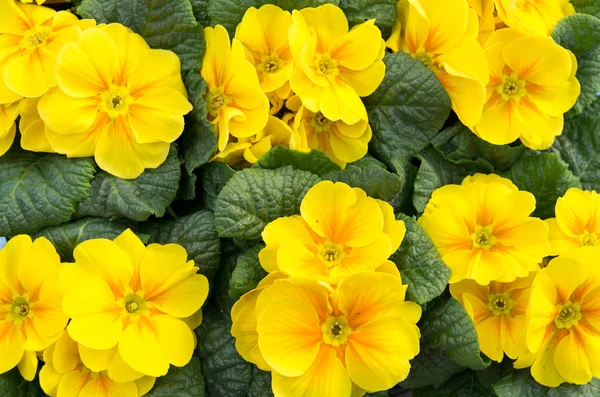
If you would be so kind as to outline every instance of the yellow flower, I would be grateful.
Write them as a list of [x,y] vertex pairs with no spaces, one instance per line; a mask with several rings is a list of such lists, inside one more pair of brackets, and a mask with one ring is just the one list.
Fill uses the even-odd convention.
[[467,312],[473,320],[478,335],[479,343],[482,352],[494,361],[501,362],[505,354],[513,360],[527,350],[525,335],[526,327],[526,313],[529,301],[530,289],[535,273],[531,273],[528,277],[518,279],[510,283],[503,283],[492,281],[488,286],[483,286],[472,280],[465,280],[450,285],[450,293],[464,305]]
[[64,279],[71,280],[72,287],[67,290],[63,302],[63,310],[72,319],[67,329],[71,337],[85,347],[96,350],[109,350],[118,345],[119,352],[125,362],[136,371],[149,376],[162,376],[166,374],[170,365],[185,366],[191,358],[194,347],[194,334],[182,319],[191,316],[199,310],[208,295],[208,283],[206,277],[197,273],[198,268],[193,261],[187,261],[186,251],[181,246],[173,244],[163,245],[153,244],[146,247],[129,229],[113,241],[102,239],[88,240],[77,246],[74,252],[75,264],[64,268],[61,275]]
[[368,121],[366,110],[360,98],[372,94],[383,80],[385,73],[385,65],[382,60],[384,55],[385,45],[381,37],[381,32],[374,24],[375,20],[369,20],[354,27],[349,31],[348,22],[342,10],[335,5],[327,4],[314,8],[306,8],[292,11],[293,23],[289,31],[290,45],[294,59],[294,69],[290,82],[292,90],[300,97],[304,106],[314,113],[321,112],[327,119],[335,121],[341,120],[348,124],[355,124],[361,120]]
[[39,98],[34,99],[24,99],[22,105],[20,113],[21,118],[19,125],[19,129],[21,136],[21,147],[26,150],[36,152],[43,152],[54,153],[46,134],[46,125],[39,115],[38,108]]
[[402,221],[396,220],[392,208],[388,203],[368,197],[363,190],[351,187],[343,183],[324,181],[312,187],[302,201],[300,209],[301,215],[279,218],[267,225],[262,234],[266,246],[259,254],[260,263],[267,272],[281,271],[290,276],[321,280],[334,284],[345,277],[358,272],[368,272],[373,271],[393,254],[400,245],[405,233],[405,227]]
[[499,17],[507,26],[521,31],[525,33],[546,36],[550,35],[556,23],[562,18],[568,15],[574,14],[575,10],[569,0],[554,0],[550,1],[540,0],[494,0],[497,12]]
[[477,40],[478,25],[476,12],[469,7],[466,0],[452,0],[441,2],[437,0],[399,0],[398,5],[399,20],[387,42],[388,47],[395,51],[401,50],[410,54],[434,71],[452,100],[452,106],[462,123],[471,128],[479,121],[485,99],[485,87],[489,78],[488,69],[483,50]]
[[576,59],[572,53],[553,42],[551,38],[538,36],[526,36],[512,29],[502,29],[494,33],[487,42],[486,54],[490,71],[490,80],[486,90],[488,98],[480,121],[475,128],[476,134],[488,142],[499,145],[510,143],[519,138],[528,147],[539,150],[546,149],[554,142],[555,136],[561,135],[563,128],[563,114],[574,105],[580,92],[580,85],[575,76],[577,65]]
[[39,97],[57,84],[55,72],[57,56],[65,44],[77,41],[82,29],[96,23],[90,20],[79,21],[77,17],[71,13],[66,11],[57,12],[49,8],[28,4],[15,4],[14,0],[0,0],[0,14],[3,18],[0,22],[0,75],[0,103],[14,102],[22,97]]
[[[83,355],[77,343],[69,336],[68,332],[63,332],[56,342],[45,350],[43,356],[45,364],[40,373],[40,384],[45,393],[52,397],[90,396],[99,397],[137,397],[145,395],[154,386],[155,378],[139,374],[135,375],[135,379],[120,381],[111,378],[109,371],[103,370],[98,371],[89,368],[83,360]],[[131,371],[124,363],[118,369],[121,376]],[[102,356],[104,352],[97,352],[97,356]]]
[[493,174],[489,175],[476,174],[465,178],[461,185],[447,185],[435,191],[428,203],[423,214],[419,219],[419,223],[430,237],[445,263],[452,271],[449,283],[455,283],[464,279],[471,279],[482,285],[488,285],[490,281],[511,282],[520,277],[526,277],[531,272],[539,269],[539,262],[551,252],[548,240],[548,227],[542,220],[528,216],[535,210],[535,198],[530,192],[520,191],[511,181]]
[[0,104],[0,156],[4,155],[10,148],[16,135],[16,126],[15,121],[19,114],[21,103],[20,99],[15,102],[4,105]]
[[347,124],[341,120],[336,121],[332,121],[326,118],[322,112],[314,113],[300,103],[299,97],[295,96],[288,100],[287,105],[291,110],[297,110],[294,120],[294,128],[301,140],[300,148],[318,149],[324,152],[335,162],[344,169],[347,163],[356,161],[362,158],[367,154],[368,148],[368,144],[372,136],[372,129],[367,121],[361,120],[352,125]]
[[162,164],[168,155],[170,144],[181,135],[184,125],[184,117],[192,108],[181,79],[179,58],[173,52],[162,50],[151,50],[141,37],[120,24],[111,24],[85,30],[81,35],[79,43],[66,44],[58,57],[56,70],[58,86],[43,96],[38,105],[40,116],[47,126],[46,134],[51,145],[56,151],[71,157],[81,157],[94,156],[100,168],[121,178],[130,179],[138,177],[146,168],[155,168]]
[[58,284],[58,272],[61,266],[60,259],[53,246],[49,241],[41,237],[32,242],[30,236],[20,235],[10,240],[0,252],[0,373],[4,373],[17,366],[23,377],[30,381],[35,377],[38,362],[36,352],[44,349],[56,340],[67,324],[68,319],[61,309],[62,292]]
[[218,139],[217,151],[224,151],[230,140],[230,135],[237,138],[248,138],[260,132],[266,124],[269,116],[269,101],[266,96],[261,90],[256,71],[251,63],[245,58],[243,45],[235,37],[231,46],[228,33],[220,24],[213,28],[205,28],[204,32],[206,43],[206,47],[201,74],[207,84],[207,93],[205,97],[207,108],[207,116],[213,125]]
[[592,377],[600,377],[600,268],[597,264],[600,253],[600,248],[585,247],[551,260],[548,266],[539,272],[533,283],[527,319],[527,345],[530,351],[534,353],[525,359],[520,359],[514,366],[522,367],[531,365],[531,373],[537,382],[550,387],[555,387],[565,382],[579,384],[585,384],[591,381]]
[[398,277],[383,273],[363,273],[353,275],[343,280],[335,290],[325,284],[307,280],[290,278],[276,281],[259,295],[255,310],[257,319],[258,347],[265,361],[272,368],[272,386],[276,396],[296,396],[299,389],[305,391],[305,395],[350,397],[353,388],[371,392],[386,390],[407,377],[410,367],[409,360],[419,353],[419,331],[416,325],[422,311],[416,303],[405,301],[406,287]]
[[495,29],[494,0],[467,0],[470,7],[476,12],[479,23],[479,33],[477,38],[479,43],[484,46],[488,39]]
[[596,247],[600,246],[600,195],[595,191],[589,191],[576,188],[570,188],[563,197],[558,199],[555,208],[556,218],[550,218],[545,221],[549,227],[549,237],[552,250],[551,255],[555,256],[564,254],[576,248],[589,246]]
[[288,39],[288,31],[292,23],[291,14],[274,5],[266,4],[258,9],[251,7],[246,11],[241,22],[237,27],[235,37],[244,47],[246,58],[252,63],[256,70],[262,91],[268,93],[275,91],[285,86],[289,81],[293,68],[293,60]]

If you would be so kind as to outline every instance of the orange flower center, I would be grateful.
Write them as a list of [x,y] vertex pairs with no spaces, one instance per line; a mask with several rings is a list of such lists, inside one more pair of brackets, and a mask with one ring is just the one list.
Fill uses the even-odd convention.
[[329,317],[326,322],[322,326],[323,342],[327,344],[331,345],[335,347],[340,346],[346,344],[348,338],[351,333],[351,330],[347,320],[343,317]]
[[600,246],[600,242],[596,234],[587,231],[582,235],[581,240],[581,242],[583,246],[587,246],[596,247]]
[[496,242],[496,238],[493,236],[492,229],[490,226],[483,227],[477,226],[471,236],[473,243],[473,249],[479,248],[487,250],[491,248]]
[[328,269],[330,269],[338,265],[341,260],[345,257],[345,253],[342,245],[335,243],[330,242],[326,242],[320,246],[318,250],[318,254],[319,258],[323,261]]
[[580,304],[568,302],[558,308],[558,313],[554,321],[557,328],[562,329],[570,329],[574,325],[578,323],[582,316],[580,308]]

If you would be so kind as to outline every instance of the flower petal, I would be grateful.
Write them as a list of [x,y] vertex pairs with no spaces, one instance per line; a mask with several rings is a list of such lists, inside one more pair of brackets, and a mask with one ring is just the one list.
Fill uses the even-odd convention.
[[0,373],[4,373],[15,367],[21,360],[25,353],[23,347],[24,341],[21,334],[13,321],[2,321],[0,324]]
[[30,98],[35,98],[44,94],[50,88],[56,85],[55,69],[56,63],[56,55],[45,48],[38,48],[33,51],[12,59],[6,65],[3,72],[4,81],[8,88],[19,95]]
[[149,92],[166,88],[174,90],[186,98],[187,94],[181,78],[181,63],[179,58],[174,52],[165,50],[153,49],[139,52],[133,60],[127,83],[131,95],[138,97],[148,95]]
[[581,331],[575,328],[557,344],[554,356],[554,364],[560,375],[570,383],[581,384],[588,384],[592,379],[592,372],[590,368],[590,363],[587,357],[585,341],[580,334]]

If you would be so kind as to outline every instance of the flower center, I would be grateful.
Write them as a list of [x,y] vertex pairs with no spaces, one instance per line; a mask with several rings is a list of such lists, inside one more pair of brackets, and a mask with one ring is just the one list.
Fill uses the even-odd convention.
[[579,321],[582,317],[580,309],[580,304],[577,303],[575,304],[568,302],[558,308],[558,313],[554,321],[557,328],[562,329],[569,329]]
[[477,226],[474,232],[471,237],[473,241],[473,248],[489,249],[495,244],[496,240],[492,233],[492,228],[489,226],[483,227]]
[[325,264],[328,269],[329,269],[339,264],[340,261],[344,258],[345,254],[344,250],[342,245],[335,243],[330,242],[326,242],[319,247],[318,254],[320,258]]
[[105,91],[102,95],[101,109],[109,115],[113,120],[128,113],[128,107],[131,100],[127,87],[111,86],[108,91]]
[[338,74],[337,61],[332,58],[329,54],[317,54],[317,69],[323,74],[327,76],[334,76]]
[[129,315],[138,315],[143,314],[148,310],[147,304],[143,298],[139,295],[133,293],[126,296],[123,300],[123,305],[125,312]]
[[214,88],[210,88],[205,98],[207,105],[207,110],[209,114],[213,119],[217,117],[220,109],[228,103],[228,98],[225,96],[223,88],[216,87]]
[[270,56],[263,56],[262,61],[262,62],[259,67],[261,69],[265,72],[268,73],[274,73],[281,69],[283,65],[283,61],[276,55],[272,55]]
[[323,342],[336,347],[345,344],[351,332],[348,322],[344,317],[329,317],[326,322],[322,326]]
[[414,57],[417,59],[426,67],[430,68],[431,69],[435,69],[432,55],[422,50],[415,52]]
[[313,115],[312,122],[316,132],[318,132],[329,131],[332,121],[331,121],[324,116],[321,112],[318,112]]
[[45,43],[47,39],[51,32],[51,28],[43,26],[37,26],[25,32],[23,39],[22,45],[26,47],[37,47]]
[[600,246],[600,242],[596,234],[587,231],[582,235],[581,240],[581,242],[583,246],[589,246],[596,247]]
[[25,297],[19,297],[15,298],[11,307],[11,316],[13,320],[22,320],[29,315],[30,311],[30,307],[29,303]]
[[514,302],[510,298],[509,294],[506,292],[504,293],[490,294],[489,297],[488,309],[493,312],[495,316],[511,314],[510,313],[514,305]]
[[525,86],[525,81],[518,79],[515,74],[508,76],[504,76],[502,85],[500,86],[501,90],[500,94],[505,101],[512,99],[519,99],[526,95]]

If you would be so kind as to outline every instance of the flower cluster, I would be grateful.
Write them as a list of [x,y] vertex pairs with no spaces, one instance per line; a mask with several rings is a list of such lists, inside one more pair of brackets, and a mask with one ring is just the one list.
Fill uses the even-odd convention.
[[201,74],[208,86],[205,96],[208,120],[212,123],[217,140],[217,151],[212,160],[232,164],[253,163],[275,145],[284,145],[297,150],[305,151],[320,149],[342,167],[363,157],[366,153],[372,134],[365,107],[360,98],[372,94],[382,81],[385,73],[383,58],[385,46],[380,31],[371,19],[349,30],[348,21],[340,8],[331,4],[289,12],[267,3],[259,9],[250,6],[237,28],[231,44],[227,31],[221,25],[204,29],[207,46]]
[[75,263],[63,265],[52,244],[42,236],[32,242],[28,236],[22,235],[12,238],[0,252],[0,374],[17,366],[23,377],[31,381],[36,376],[39,354],[45,363],[39,374],[41,387],[50,396],[62,397],[83,395],[136,397],[144,395],[152,388],[156,377],[166,375],[170,365],[185,366],[191,359],[195,344],[194,330],[202,321],[201,308],[208,294],[208,282],[192,261],[188,261],[185,249],[175,244],[146,246],[129,228],[114,240],[94,239],[79,244],[74,251]]
[[300,389],[307,395],[348,397],[388,389],[406,377],[410,368],[409,360],[419,353],[419,331],[416,324],[421,314],[421,306],[405,300],[407,286],[403,285],[397,268],[388,258],[400,245],[405,233],[404,222],[395,219],[392,207],[385,202],[368,197],[360,188],[350,188],[347,184],[324,181],[311,188],[302,201],[300,215],[280,218],[267,225],[262,234],[266,245],[259,255],[261,265],[269,273],[255,289],[242,296],[232,309],[232,333],[236,339],[237,350],[245,359],[272,373],[272,386],[276,396],[295,396]]
[[100,168],[119,177],[129,179],[136,178],[147,168],[156,168],[166,160],[170,145],[183,133],[184,117],[192,108],[181,79],[179,58],[170,51],[150,49],[141,37],[120,24],[96,25],[95,20],[80,20],[70,12],[53,10],[42,6],[16,3],[12,0],[0,0],[0,38],[4,54],[0,60],[0,156],[9,149],[14,139],[16,130],[15,120],[20,113],[21,146],[29,151],[55,152],[72,157],[94,157]]
[[[527,0],[516,2],[512,0],[451,0],[441,4],[434,0],[399,0],[398,5],[398,21],[386,45],[394,51],[405,51],[434,71],[451,99],[453,109],[462,123],[484,140],[497,145],[509,144],[519,138],[526,147],[540,150],[549,148],[563,129],[563,115],[575,104],[580,92],[580,85],[575,76],[577,61],[572,53],[558,45],[548,36],[559,19],[574,12],[572,5],[566,0],[546,2]],[[496,30],[495,15],[505,26]]]
[[[450,291],[463,305],[474,322],[478,334],[481,351],[493,360],[501,362],[505,355],[516,360],[515,368],[531,367],[532,376],[541,384],[552,387],[565,383],[583,384],[600,375],[600,269],[596,264],[600,255],[600,217],[600,199],[597,193],[573,188],[556,202],[556,217],[545,221],[529,216],[535,210],[535,200],[531,193],[520,191],[509,181],[496,175],[477,175],[465,179],[461,185],[447,185],[434,192],[419,222],[433,241],[443,261],[451,268]],[[543,258],[549,255],[559,255],[542,269]]]

